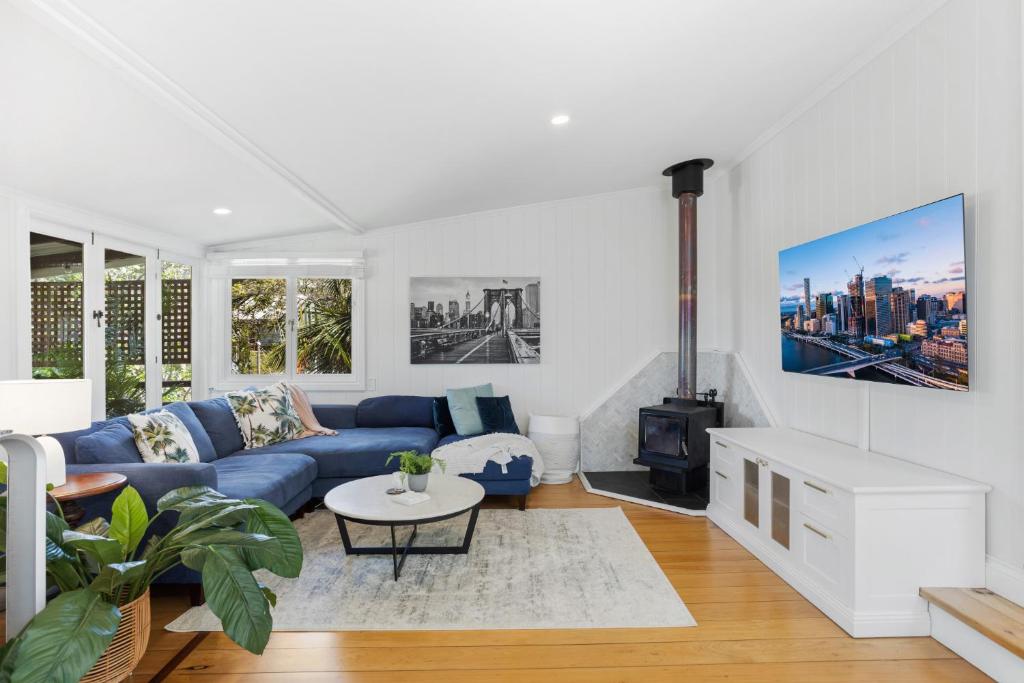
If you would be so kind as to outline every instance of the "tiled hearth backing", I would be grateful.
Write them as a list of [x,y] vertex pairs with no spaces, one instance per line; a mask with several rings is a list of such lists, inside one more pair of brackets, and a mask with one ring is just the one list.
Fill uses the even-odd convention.
[[[647,469],[632,464],[637,446],[638,408],[660,403],[664,397],[675,395],[677,376],[677,353],[666,352],[656,356],[652,361],[581,422],[582,470],[587,471],[610,471]],[[698,356],[698,391],[704,391],[713,387],[718,389],[719,397],[725,404],[725,426],[734,427],[769,426],[769,422],[732,353],[700,352]]]

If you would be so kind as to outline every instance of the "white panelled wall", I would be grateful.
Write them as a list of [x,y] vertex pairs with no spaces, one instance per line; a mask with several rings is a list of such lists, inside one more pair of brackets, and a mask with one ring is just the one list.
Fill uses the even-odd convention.
[[[1019,573],[1024,563],[1024,444],[1022,332],[1021,97],[1021,8],[1017,0],[951,0],[711,185],[714,208],[704,215],[731,249],[717,253],[717,268],[731,273],[727,304],[716,304],[730,320],[721,326],[719,342],[742,355],[770,409],[786,425],[989,483],[987,541],[990,564]],[[966,195],[968,290],[971,386],[967,394],[781,373],[778,322],[778,250],[960,192]]]
[[[654,187],[487,212],[378,230],[357,237],[335,232],[224,246],[229,251],[249,250],[264,255],[276,251],[332,251],[363,249],[367,258],[366,301],[367,392],[314,391],[315,401],[355,403],[364,396],[393,393],[439,395],[447,388],[492,382],[498,394],[509,394],[522,427],[528,412],[577,415],[593,407],[659,352],[676,349],[677,234],[675,206],[666,184]],[[506,276],[539,276],[541,281],[541,364],[532,366],[496,365],[411,365],[409,337],[409,278],[415,276]],[[223,339],[214,339],[211,353],[222,353]],[[658,169],[652,169],[652,181],[658,178]]]

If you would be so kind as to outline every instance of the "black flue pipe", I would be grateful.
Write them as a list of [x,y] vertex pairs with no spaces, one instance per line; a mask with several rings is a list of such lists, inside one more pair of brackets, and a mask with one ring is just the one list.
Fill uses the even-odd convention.
[[679,356],[677,396],[683,399],[696,399],[697,363],[697,200],[703,193],[703,173],[715,163],[710,159],[701,158],[678,163],[664,170],[662,175],[672,177],[672,194],[678,201],[679,253],[679,339],[678,352]]

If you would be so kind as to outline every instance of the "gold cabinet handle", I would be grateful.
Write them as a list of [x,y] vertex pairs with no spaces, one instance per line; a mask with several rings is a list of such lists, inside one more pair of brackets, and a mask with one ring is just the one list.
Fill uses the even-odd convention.
[[828,534],[816,528],[808,523],[804,522],[803,525],[808,530],[826,540],[831,540],[831,535]]
[[829,490],[821,486],[810,481],[805,481],[802,483],[806,486],[821,493],[828,495],[830,492]]

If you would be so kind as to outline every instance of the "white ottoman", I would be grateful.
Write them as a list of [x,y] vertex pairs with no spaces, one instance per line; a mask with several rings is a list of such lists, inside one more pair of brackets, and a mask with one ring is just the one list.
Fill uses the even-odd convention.
[[547,416],[530,414],[528,437],[533,441],[544,461],[544,472],[541,478],[543,484],[562,484],[570,482],[578,468],[580,451],[579,422],[577,416]]

